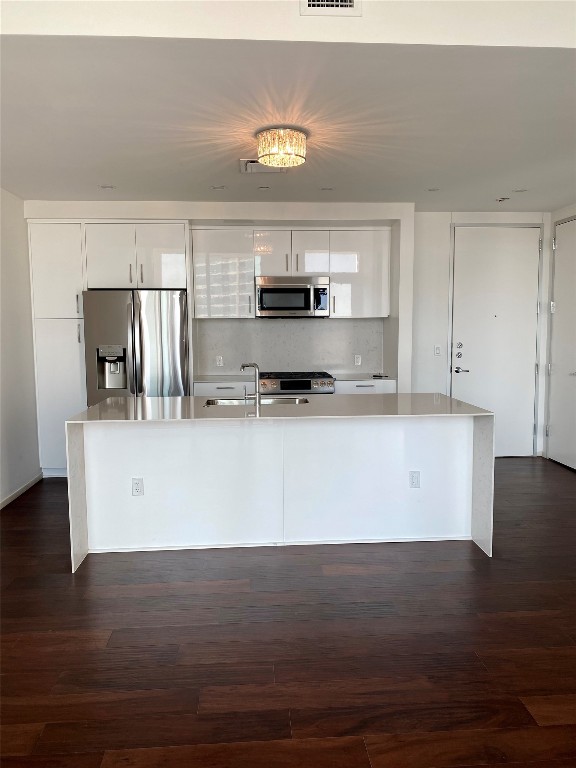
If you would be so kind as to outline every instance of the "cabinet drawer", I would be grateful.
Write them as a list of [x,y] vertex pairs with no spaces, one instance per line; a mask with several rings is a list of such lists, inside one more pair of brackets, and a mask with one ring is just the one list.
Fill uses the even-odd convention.
[[194,396],[218,397],[223,398],[243,398],[246,391],[247,394],[255,394],[254,382],[223,382],[195,382],[193,386]]
[[335,381],[335,394],[377,394],[396,393],[396,381],[388,379],[379,379],[375,380],[359,380]]

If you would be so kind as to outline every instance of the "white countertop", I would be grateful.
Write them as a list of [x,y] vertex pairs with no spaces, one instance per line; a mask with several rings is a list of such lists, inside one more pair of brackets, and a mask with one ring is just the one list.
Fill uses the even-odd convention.
[[[299,405],[262,405],[260,420],[290,418],[335,418],[378,417],[475,416],[491,415],[490,412],[456,399],[438,393],[422,394],[315,395],[300,395],[310,402]],[[254,404],[213,406],[205,407],[207,397],[133,398],[110,398],[69,419],[68,422],[80,423],[97,422],[157,422],[174,421],[244,419],[254,420]]]

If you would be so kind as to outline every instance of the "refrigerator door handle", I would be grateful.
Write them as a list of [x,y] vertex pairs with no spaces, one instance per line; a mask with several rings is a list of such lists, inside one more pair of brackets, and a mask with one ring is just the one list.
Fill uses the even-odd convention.
[[127,360],[128,387],[131,394],[135,394],[134,369],[133,344],[134,343],[132,331],[133,319],[133,303],[131,299],[127,302],[127,350],[126,348]]
[[135,391],[137,395],[143,395],[142,362],[141,314],[141,300],[138,291],[134,291],[134,350],[135,372]]

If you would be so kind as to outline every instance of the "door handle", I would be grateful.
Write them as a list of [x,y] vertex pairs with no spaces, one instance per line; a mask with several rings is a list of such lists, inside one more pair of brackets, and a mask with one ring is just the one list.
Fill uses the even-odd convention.
[[299,255],[297,252],[296,257],[296,272],[299,272]]
[[289,255],[287,252],[285,255],[286,268],[286,272],[290,271],[289,270]]
[[77,326],[77,340],[80,345],[81,343],[81,331],[80,322]]
[[236,388],[237,387],[231,386],[217,386],[216,389],[219,390],[232,390]]
[[470,372],[469,369],[464,369],[459,366],[458,366],[453,369],[455,373],[459,373]]
[[79,301],[79,295],[77,292],[76,297],[76,308],[77,314],[80,314]]
[[143,267],[143,264],[141,264],[140,267],[140,281],[142,285],[144,281]]
[[130,299],[127,303],[127,346],[126,350],[127,358],[128,388],[131,394],[135,394],[134,358],[133,353],[133,324],[134,320],[133,309],[133,304]]
[[133,263],[130,263],[129,268],[129,281],[131,285],[133,281],[132,264]]
[[250,294],[248,296],[248,314],[251,315],[252,313],[252,298]]
[[332,298],[332,311],[334,315],[336,312],[336,298],[334,295]]
[[375,388],[375,385],[373,384],[358,384],[354,386],[357,388]]

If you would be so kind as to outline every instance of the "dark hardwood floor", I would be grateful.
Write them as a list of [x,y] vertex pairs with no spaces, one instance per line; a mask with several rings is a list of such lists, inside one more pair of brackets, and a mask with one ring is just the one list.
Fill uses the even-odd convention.
[[576,767],[576,473],[544,459],[503,459],[496,461],[495,556],[491,560],[469,542],[350,545],[90,555],[74,576],[69,571],[66,484],[60,480],[43,480],[2,512],[2,743],[4,768],[177,768],[447,768],[500,765],[558,768]]

